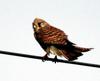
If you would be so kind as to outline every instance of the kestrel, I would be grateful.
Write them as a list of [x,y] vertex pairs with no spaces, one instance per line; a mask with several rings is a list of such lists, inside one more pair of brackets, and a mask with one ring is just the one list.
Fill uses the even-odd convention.
[[72,61],[78,59],[76,58],[82,55],[83,55],[82,52],[86,52],[91,50],[93,48],[86,48],[75,46],[77,45],[68,40],[68,35],[67,35],[61,30],[49,24],[44,20],[39,18],[35,18],[33,23],[32,24],[33,26],[35,39],[37,40],[40,45],[44,50],[46,53],[44,56],[44,58],[48,58],[49,53],[50,54],[54,54],[55,55],[55,59],[57,59],[57,56],[61,56],[65,57],[68,61]]

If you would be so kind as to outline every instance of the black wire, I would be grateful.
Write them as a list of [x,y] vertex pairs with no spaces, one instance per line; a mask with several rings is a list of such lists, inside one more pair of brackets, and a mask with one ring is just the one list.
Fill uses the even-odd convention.
[[[4,51],[0,51],[0,54],[3,54],[16,56],[30,58],[43,60],[43,58],[44,57],[31,55],[19,53],[5,51]],[[74,61],[70,61],[59,59],[57,59],[56,62],[66,63],[70,64],[74,64],[78,65],[87,66],[93,67],[100,68],[100,65],[98,64],[87,63]],[[54,58],[48,58],[45,60],[49,61],[53,61],[54,63]]]

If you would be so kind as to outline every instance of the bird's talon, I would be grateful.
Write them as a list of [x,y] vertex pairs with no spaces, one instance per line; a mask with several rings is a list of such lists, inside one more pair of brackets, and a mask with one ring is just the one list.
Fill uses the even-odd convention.
[[53,62],[57,63],[57,56],[55,56],[55,59],[54,57]]
[[43,55],[42,61],[45,62],[46,61],[48,57],[47,54],[44,56]]

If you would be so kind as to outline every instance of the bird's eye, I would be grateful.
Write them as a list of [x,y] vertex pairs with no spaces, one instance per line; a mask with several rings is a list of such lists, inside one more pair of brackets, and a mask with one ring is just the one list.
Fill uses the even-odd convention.
[[44,27],[44,23],[41,23],[41,27]]
[[36,25],[34,25],[34,28],[36,28]]
[[40,27],[44,27],[44,23],[42,22],[40,23],[38,23],[39,28]]

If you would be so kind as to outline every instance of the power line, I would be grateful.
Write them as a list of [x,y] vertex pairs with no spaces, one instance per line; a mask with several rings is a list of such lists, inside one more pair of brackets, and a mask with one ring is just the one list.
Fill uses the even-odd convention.
[[[18,53],[13,52],[3,51],[0,50],[0,54],[10,55],[22,57],[30,58],[42,60],[43,58],[44,57],[31,55],[26,54]],[[59,59],[57,59],[56,62],[66,63],[70,64],[74,64],[79,65],[93,67],[100,68],[100,65],[98,64],[87,63],[74,61],[70,61]],[[53,61],[54,63],[54,58],[48,58],[45,60],[49,61]]]

